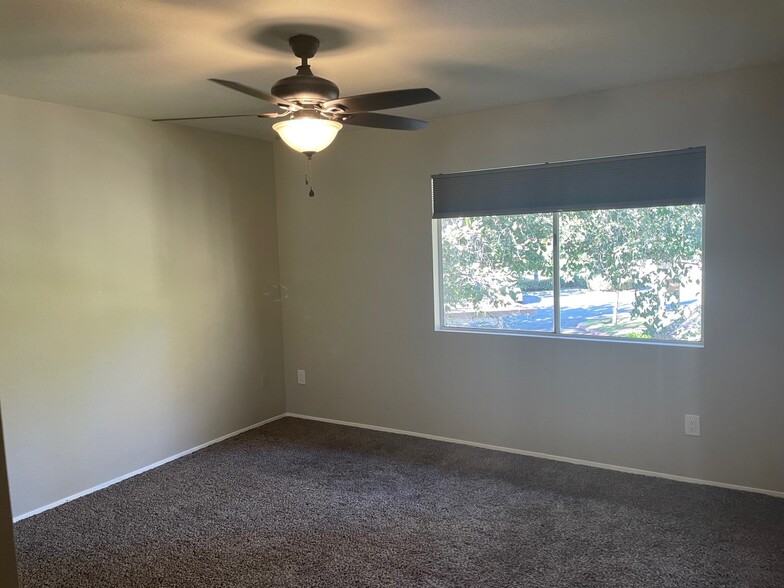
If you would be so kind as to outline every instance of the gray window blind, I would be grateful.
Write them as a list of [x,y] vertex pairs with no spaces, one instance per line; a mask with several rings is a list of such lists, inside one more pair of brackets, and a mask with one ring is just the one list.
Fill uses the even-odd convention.
[[433,218],[496,215],[595,209],[643,207],[705,203],[705,147],[696,147],[681,150],[535,165],[436,175],[432,176]]

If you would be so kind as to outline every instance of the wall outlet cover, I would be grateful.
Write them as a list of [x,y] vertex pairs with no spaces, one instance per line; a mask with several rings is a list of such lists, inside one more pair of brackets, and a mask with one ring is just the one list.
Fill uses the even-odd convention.
[[305,370],[301,369],[297,369],[297,382],[302,385],[306,384],[306,377]]
[[699,415],[685,415],[685,434],[693,436],[700,436],[700,419]]

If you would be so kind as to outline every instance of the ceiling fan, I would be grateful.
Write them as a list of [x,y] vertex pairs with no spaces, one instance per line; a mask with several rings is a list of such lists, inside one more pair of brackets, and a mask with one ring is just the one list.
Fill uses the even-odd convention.
[[412,118],[382,114],[373,111],[419,104],[440,99],[439,95],[429,88],[403,89],[344,97],[340,97],[337,85],[331,81],[314,75],[308,62],[317,52],[320,42],[315,36],[300,34],[289,38],[289,44],[295,56],[301,59],[301,65],[297,66],[297,74],[279,80],[272,86],[270,94],[236,82],[218,79],[209,79],[214,83],[259,99],[279,107],[281,112],[255,114],[157,119],[161,122],[253,116],[261,118],[288,118],[272,126],[288,146],[306,155],[309,159],[332,142],[343,124],[366,127],[400,130],[419,130],[426,126],[428,122]]

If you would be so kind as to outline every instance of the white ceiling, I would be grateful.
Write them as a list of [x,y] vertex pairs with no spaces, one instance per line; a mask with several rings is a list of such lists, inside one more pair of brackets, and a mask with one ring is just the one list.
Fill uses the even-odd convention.
[[[398,110],[398,114],[431,118],[595,90],[784,60],[784,0],[277,0],[1,0],[0,5],[0,93],[146,118],[218,115],[270,110],[260,102],[205,81],[211,77],[230,79],[268,90],[275,80],[293,74],[298,61],[288,50],[285,39],[296,32],[313,33],[322,38],[322,49],[311,62],[314,72],[337,83],[344,95],[408,87],[430,86],[442,96],[442,101]],[[263,138],[270,137],[270,122],[252,118],[190,123],[200,127]]]

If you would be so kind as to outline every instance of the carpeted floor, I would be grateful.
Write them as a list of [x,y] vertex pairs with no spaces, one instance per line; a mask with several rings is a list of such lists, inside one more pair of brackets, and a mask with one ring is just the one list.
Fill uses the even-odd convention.
[[234,438],[15,525],[23,588],[44,587],[218,588],[311,587],[645,587],[784,587],[784,500],[758,495],[626,474],[397,435],[287,418]]

